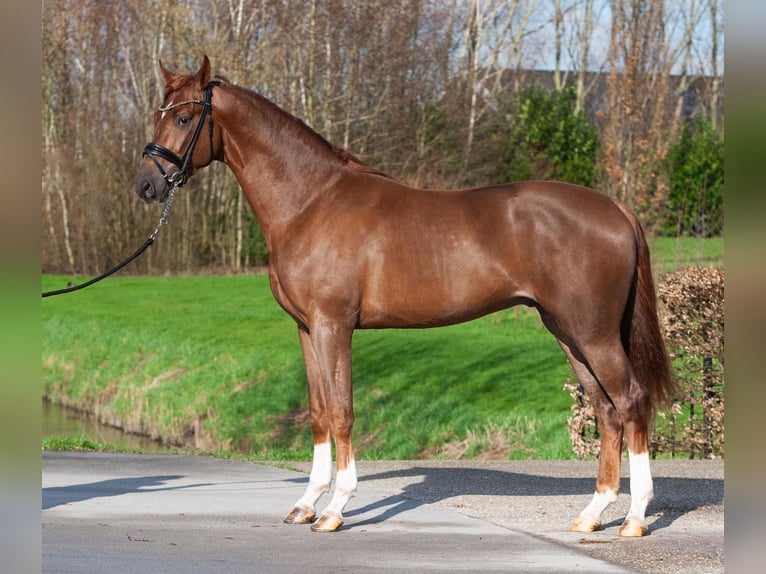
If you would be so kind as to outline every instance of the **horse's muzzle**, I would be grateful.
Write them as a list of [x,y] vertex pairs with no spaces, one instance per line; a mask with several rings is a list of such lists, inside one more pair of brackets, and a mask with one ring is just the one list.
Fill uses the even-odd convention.
[[157,173],[146,173],[147,170],[141,170],[137,177],[135,185],[135,190],[138,196],[144,201],[148,203],[161,202],[165,201],[169,193],[169,187],[164,178]]

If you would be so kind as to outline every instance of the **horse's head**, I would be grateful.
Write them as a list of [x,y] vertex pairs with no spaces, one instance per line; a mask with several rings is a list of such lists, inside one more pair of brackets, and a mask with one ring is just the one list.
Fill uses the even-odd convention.
[[172,73],[159,63],[165,83],[163,105],[155,112],[153,141],[144,148],[142,163],[136,179],[136,193],[146,202],[164,201],[167,197],[171,187],[182,187],[195,170],[211,163],[217,156],[220,149],[220,134],[213,124],[211,102],[214,82],[211,83],[209,59],[205,55],[201,68],[196,74],[182,75]]

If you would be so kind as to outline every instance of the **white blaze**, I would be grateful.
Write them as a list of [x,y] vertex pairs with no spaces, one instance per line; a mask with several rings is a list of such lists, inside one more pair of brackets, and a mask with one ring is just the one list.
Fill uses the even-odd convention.
[[162,111],[161,119],[165,119],[167,112],[167,110],[171,108],[173,104],[173,103],[172,99],[165,108],[165,111]]

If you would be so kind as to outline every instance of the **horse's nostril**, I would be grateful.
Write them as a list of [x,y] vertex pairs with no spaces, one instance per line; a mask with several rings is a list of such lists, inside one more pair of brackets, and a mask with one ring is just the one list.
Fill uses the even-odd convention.
[[150,199],[155,197],[155,192],[153,186],[150,181],[147,180],[143,182],[142,187],[143,194],[145,198]]

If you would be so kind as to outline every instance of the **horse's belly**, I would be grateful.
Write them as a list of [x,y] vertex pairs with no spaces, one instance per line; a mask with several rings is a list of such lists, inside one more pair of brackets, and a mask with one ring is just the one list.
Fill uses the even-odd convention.
[[441,326],[463,322],[523,302],[525,296],[504,275],[499,273],[451,270],[445,275],[425,267],[413,271],[407,275],[398,275],[392,272],[368,283],[361,302],[359,328],[400,328]]

